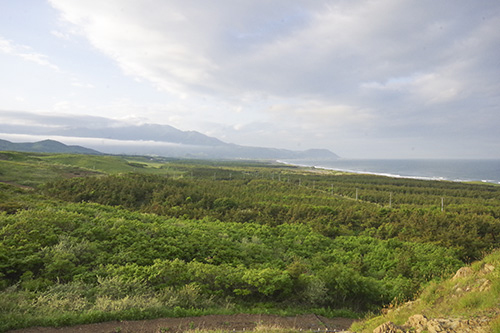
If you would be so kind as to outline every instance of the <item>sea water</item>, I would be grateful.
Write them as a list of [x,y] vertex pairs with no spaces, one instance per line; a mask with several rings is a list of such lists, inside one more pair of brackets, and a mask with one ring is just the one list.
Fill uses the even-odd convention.
[[370,159],[339,159],[335,160],[324,161],[310,160],[288,160],[283,162],[296,165],[309,166],[341,171],[389,176],[389,177],[408,178],[436,180],[442,180],[468,182],[477,181],[500,184],[500,159],[477,160],[421,159],[416,160],[404,159],[386,159],[382,160]]

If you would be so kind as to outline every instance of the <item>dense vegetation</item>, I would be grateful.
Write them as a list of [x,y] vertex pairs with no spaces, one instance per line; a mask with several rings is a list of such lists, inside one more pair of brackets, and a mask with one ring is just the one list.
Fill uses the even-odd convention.
[[[270,171],[260,174],[230,173],[226,170],[217,177],[193,174],[181,179],[156,175],[124,174],[104,177],[78,178],[46,184],[42,193],[67,201],[78,202],[92,202],[125,208],[131,210],[184,219],[202,219],[208,217],[225,222],[256,223],[260,225],[277,226],[284,224],[295,224],[306,225],[324,236],[333,238],[339,236],[368,236],[380,239],[396,239],[421,243],[431,243],[454,248],[462,260],[476,260],[499,244],[500,191],[498,187],[485,185],[481,186],[458,183],[394,179],[361,175],[287,174],[282,181]],[[441,212],[441,197],[446,206]],[[352,200],[357,192],[359,200]]]
[[[135,157],[26,154],[5,152],[0,155],[0,179],[15,185],[0,184],[0,278],[0,329],[41,324],[63,324],[119,318],[138,318],[163,315],[181,315],[187,311],[234,311],[256,309],[263,311],[286,308],[298,311],[374,310],[393,301],[411,299],[427,281],[449,276],[466,262],[480,258],[499,245],[500,188],[496,186],[351,175],[265,163],[174,161]],[[36,186],[29,190],[14,184]]]

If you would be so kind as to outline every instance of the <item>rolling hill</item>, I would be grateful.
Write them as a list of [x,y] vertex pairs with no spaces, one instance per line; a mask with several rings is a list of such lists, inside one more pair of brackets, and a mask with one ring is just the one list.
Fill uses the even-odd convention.
[[95,150],[75,145],[66,145],[60,142],[53,140],[45,140],[37,142],[31,143],[15,143],[5,140],[0,140],[0,151],[9,151],[32,152],[57,153],[86,154],[91,155],[98,155],[103,154]]

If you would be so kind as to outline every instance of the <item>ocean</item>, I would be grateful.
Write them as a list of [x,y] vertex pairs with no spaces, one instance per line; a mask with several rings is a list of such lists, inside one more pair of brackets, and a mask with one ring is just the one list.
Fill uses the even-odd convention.
[[432,180],[443,180],[464,182],[477,181],[491,183],[500,184],[500,159],[477,160],[419,159],[415,160],[405,159],[387,159],[382,160],[370,159],[339,159],[328,161],[300,160],[295,160],[281,161],[285,163],[303,166],[313,166],[319,168],[350,172],[388,176],[388,177],[421,179]]

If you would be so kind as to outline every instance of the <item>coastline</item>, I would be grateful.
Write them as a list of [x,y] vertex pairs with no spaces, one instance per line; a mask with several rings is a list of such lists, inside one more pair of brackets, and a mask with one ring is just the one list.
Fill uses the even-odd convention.
[[[350,174],[360,174],[380,176],[402,179],[409,179],[435,181],[445,181],[467,183],[474,183],[492,185],[500,185],[500,160],[412,160],[393,160],[351,159],[340,159],[335,161],[279,160],[275,161],[281,164],[307,168],[311,168],[342,172]],[[392,163],[430,163],[446,163],[450,164],[455,163],[498,163],[498,177],[452,177],[444,175],[431,175],[405,174],[401,172],[380,171],[376,171],[364,169],[348,167],[329,165],[327,164],[339,164],[346,163],[348,165],[354,165],[358,163],[361,165],[372,162],[389,164]],[[486,179],[488,178],[496,178],[494,179]]]

